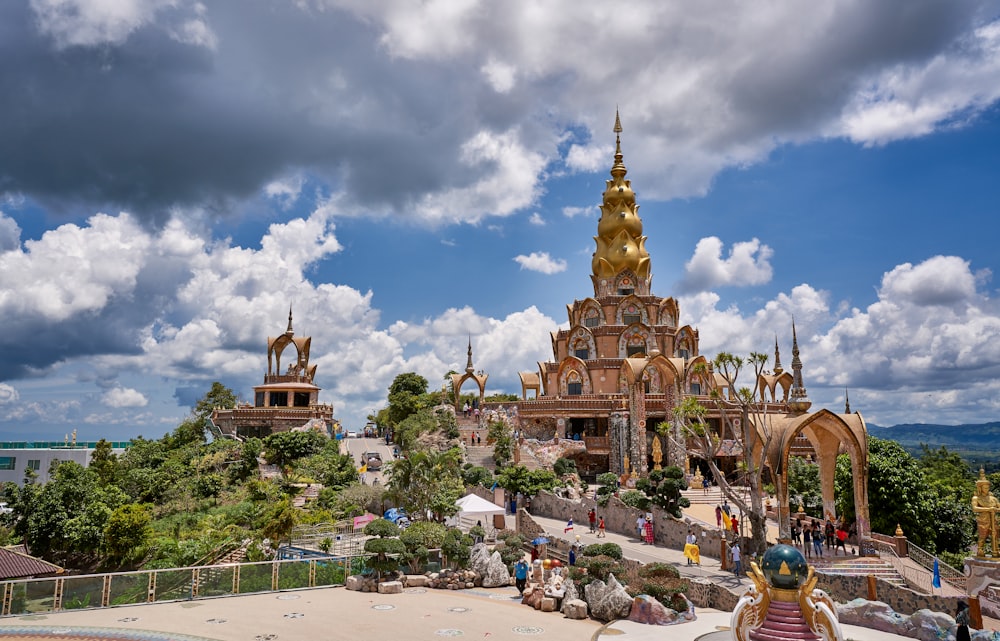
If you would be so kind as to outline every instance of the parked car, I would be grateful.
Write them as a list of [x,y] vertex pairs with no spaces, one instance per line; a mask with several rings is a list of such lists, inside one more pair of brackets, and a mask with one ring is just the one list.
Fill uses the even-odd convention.
[[357,438],[359,433],[355,430],[350,430],[346,432],[346,437],[349,438]]
[[378,452],[367,452],[362,455],[362,463],[367,465],[368,470],[375,471],[379,471],[383,463],[381,456]]

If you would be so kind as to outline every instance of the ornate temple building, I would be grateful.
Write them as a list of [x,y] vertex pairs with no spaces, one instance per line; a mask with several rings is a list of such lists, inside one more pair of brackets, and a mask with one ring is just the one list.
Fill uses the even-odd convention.
[[[653,451],[664,464],[689,469],[703,463],[691,457],[674,411],[686,397],[694,397],[706,409],[706,422],[719,445],[714,457],[721,471],[734,473],[744,453],[739,420],[725,419],[710,393],[729,399],[728,383],[700,352],[698,328],[680,324],[680,308],[674,297],[662,298],[652,293],[652,268],[635,195],[622,157],[620,119],[615,115],[616,148],[601,207],[591,277],[594,295],[567,305],[569,328],[552,333],[553,360],[538,363],[538,372],[521,372],[522,398],[517,404],[518,424],[523,437],[570,439],[585,443],[586,453],[576,457],[577,466],[586,475],[607,471],[644,476],[654,466]],[[776,343],[773,368],[748,385],[755,386],[763,413],[750,419],[759,437],[751,445],[766,460],[772,482],[787,495],[786,467],[789,456],[803,456],[820,463],[824,511],[834,514],[833,475],[837,453],[850,453],[855,470],[855,496],[859,498],[859,531],[867,532],[867,456],[866,427],[859,413],[835,414],[826,410],[810,413],[794,329],[792,373],[782,369]],[[786,497],[779,510],[790,510]]]
[[[212,421],[221,434],[240,438],[253,437],[261,438],[275,432],[282,432],[300,428],[317,429],[331,435],[335,428],[332,405],[319,403],[318,397],[321,389],[314,382],[317,367],[309,362],[311,337],[295,337],[292,324],[292,313],[290,308],[286,332],[276,337],[267,337],[267,370],[262,384],[254,387],[254,405],[242,404],[232,409],[214,409]],[[293,349],[285,373],[281,373],[283,355],[289,346]]]

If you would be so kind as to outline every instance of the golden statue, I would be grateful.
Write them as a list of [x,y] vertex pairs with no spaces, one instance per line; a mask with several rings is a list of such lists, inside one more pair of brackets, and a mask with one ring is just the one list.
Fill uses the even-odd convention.
[[654,470],[661,470],[662,450],[659,437],[654,434],[652,441],[652,458],[655,464],[654,466]]
[[971,500],[972,509],[976,517],[978,538],[977,556],[982,557],[986,556],[985,551],[985,542],[988,536],[991,541],[991,547],[992,557],[998,557],[997,514],[1000,510],[1000,502],[990,492],[990,483],[985,475],[985,471],[981,467],[979,478],[976,483],[976,490]]

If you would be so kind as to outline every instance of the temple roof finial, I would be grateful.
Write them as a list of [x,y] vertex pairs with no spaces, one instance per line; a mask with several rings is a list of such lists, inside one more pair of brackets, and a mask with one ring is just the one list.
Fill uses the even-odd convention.
[[292,305],[290,303],[288,319],[288,324],[286,330],[286,334],[290,335],[294,333],[293,328]]
[[471,339],[471,335],[470,333],[469,338],[467,354],[468,356],[467,361],[466,372],[471,374],[474,370],[472,355]]
[[793,379],[792,388],[790,393],[791,399],[788,405],[793,412],[804,412],[808,410],[811,405],[811,401],[809,400],[803,383],[802,374],[802,365],[799,354],[795,324],[793,318],[792,323],[793,334],[792,361]]
[[850,414],[851,412],[848,393],[848,390],[845,386],[845,414]]
[[783,372],[783,368],[780,362],[780,355],[777,335],[775,335],[775,364],[773,370],[774,374],[779,375]]

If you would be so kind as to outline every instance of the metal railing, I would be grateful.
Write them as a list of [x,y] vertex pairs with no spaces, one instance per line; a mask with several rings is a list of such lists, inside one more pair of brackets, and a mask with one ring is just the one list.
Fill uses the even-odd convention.
[[367,568],[366,559],[371,555],[358,555],[296,560],[280,560],[252,563],[240,563],[206,566],[7,581],[0,584],[2,592],[2,607],[0,617],[47,613],[75,609],[86,609],[196,599],[288,590],[328,587],[344,584],[347,576],[359,573]]
[[907,551],[908,555],[912,560],[932,574],[933,572],[934,561],[937,560],[941,580],[964,592],[966,591],[966,578],[963,572],[945,563],[922,548],[916,545],[912,541],[907,541]]

